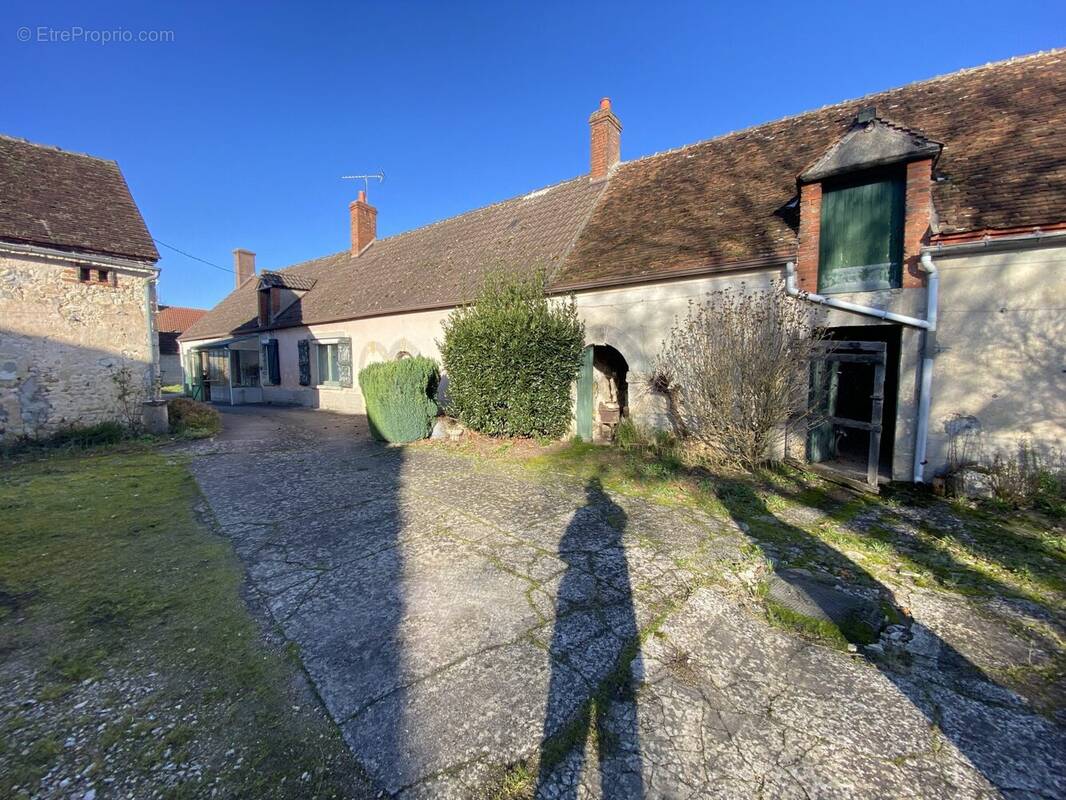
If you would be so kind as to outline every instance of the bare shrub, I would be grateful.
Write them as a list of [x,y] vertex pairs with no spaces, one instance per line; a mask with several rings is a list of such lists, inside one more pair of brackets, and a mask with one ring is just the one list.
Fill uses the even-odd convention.
[[143,403],[150,398],[150,388],[128,363],[124,363],[119,366],[110,366],[109,371],[111,380],[113,384],[122,422],[134,437],[141,434],[143,426]]
[[996,452],[992,457],[988,472],[992,493],[997,501],[1012,508],[1018,508],[1031,505],[1048,510],[1059,510],[1063,505],[1063,485],[1061,468],[1057,470],[1051,465],[1051,460],[1042,455],[1029,440],[1021,440],[1013,453]]
[[699,443],[718,459],[751,470],[772,459],[788,426],[808,426],[812,421],[807,406],[809,358],[822,335],[812,322],[809,310],[786,294],[781,282],[768,289],[752,289],[743,284],[736,288],[728,288],[710,294],[702,303],[691,303],[687,317],[676,321],[663,347],[655,373],[659,384],[665,386],[680,434]]

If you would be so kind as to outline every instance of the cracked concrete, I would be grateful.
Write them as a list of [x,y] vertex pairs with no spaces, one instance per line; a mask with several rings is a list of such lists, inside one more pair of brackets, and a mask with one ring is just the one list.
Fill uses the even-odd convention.
[[[566,478],[533,478],[424,447],[386,449],[368,440],[362,419],[296,409],[242,407],[226,413],[221,438],[191,446],[192,471],[274,617],[295,645],[327,708],[365,769],[387,794],[410,798],[483,797],[511,764],[541,764],[534,792],[539,797],[1060,797],[1066,794],[1066,738],[1061,727],[1032,711],[1023,699],[943,657],[950,648],[938,635],[915,624],[916,655],[905,664],[879,663],[818,646],[773,628],[709,577],[740,558],[747,540],[736,525],[688,510],[655,506]],[[965,631],[953,622],[948,633],[964,653]],[[1008,662],[1018,654],[1000,647],[992,655]]]

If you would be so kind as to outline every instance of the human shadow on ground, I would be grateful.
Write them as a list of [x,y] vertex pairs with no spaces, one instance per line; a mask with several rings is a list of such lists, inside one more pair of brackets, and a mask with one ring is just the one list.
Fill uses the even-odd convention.
[[540,755],[536,797],[577,798],[588,752],[595,749],[602,798],[643,798],[643,772],[637,720],[637,702],[630,674],[639,657],[640,641],[627,559],[623,541],[627,520],[625,512],[606,494],[598,477],[592,477],[585,486],[586,504],[575,512],[559,543],[558,554],[567,567],[558,588],[550,649],[551,672]]
[[[761,526],[772,526],[777,537],[787,538],[843,566],[853,576],[850,581],[875,588],[888,615],[907,622],[912,646],[895,659],[861,648],[862,656],[880,671],[929,721],[931,726],[949,740],[992,785],[1003,791],[1021,792],[1027,796],[1061,796],[1066,789],[1066,760],[1062,755],[1066,738],[1061,727],[1038,715],[930,629],[910,619],[906,609],[901,607],[891,590],[853,560],[804,531],[773,514],[754,486],[743,482],[725,481],[717,484],[717,495],[739,527],[756,537]],[[835,592],[809,594],[809,584],[799,585],[796,571],[774,566],[776,576],[803,592],[830,617],[839,617],[840,607],[830,598]],[[840,631],[853,640],[855,630],[839,624]]]

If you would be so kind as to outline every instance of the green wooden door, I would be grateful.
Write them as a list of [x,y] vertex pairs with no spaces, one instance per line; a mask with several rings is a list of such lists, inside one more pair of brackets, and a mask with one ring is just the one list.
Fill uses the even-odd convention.
[[904,207],[904,183],[899,179],[873,181],[825,190],[822,196],[819,247],[819,268],[818,291],[824,293],[866,291],[894,288],[901,286],[902,242]]
[[577,382],[576,411],[576,430],[578,437],[585,441],[592,441],[593,411],[593,347],[589,346],[582,352],[582,361]]
[[816,463],[831,459],[836,456],[836,440],[833,423],[824,418],[835,416],[838,384],[839,366],[838,362],[819,359],[811,362],[809,405],[816,419],[823,420],[811,428],[808,436],[807,457],[809,462]]

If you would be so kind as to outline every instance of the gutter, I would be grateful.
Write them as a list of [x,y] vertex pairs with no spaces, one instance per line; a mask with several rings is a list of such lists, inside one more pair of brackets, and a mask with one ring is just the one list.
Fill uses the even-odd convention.
[[930,251],[923,251],[920,260],[920,267],[927,275],[926,319],[916,318],[817,294],[800,291],[796,282],[795,263],[791,261],[786,264],[786,291],[789,296],[833,308],[897,323],[918,329],[923,331],[922,361],[919,380],[918,416],[913,465],[913,482],[923,483],[926,460],[933,365],[938,308],[939,275]]
[[1017,235],[987,236],[974,240],[953,242],[949,240],[936,242],[922,251],[946,255],[992,252],[1017,249],[1021,246],[1026,247],[1052,246],[1061,243],[1066,243],[1066,230],[1045,231],[1036,230],[1032,232]]
[[59,250],[27,244],[20,244],[9,242],[0,242],[0,253],[8,253],[17,255],[38,257],[47,260],[96,266],[124,270],[150,277],[158,275],[160,269],[153,264],[116,257]]

